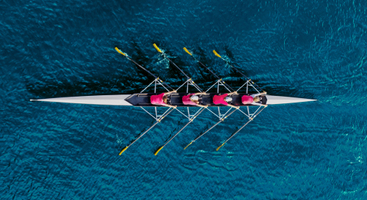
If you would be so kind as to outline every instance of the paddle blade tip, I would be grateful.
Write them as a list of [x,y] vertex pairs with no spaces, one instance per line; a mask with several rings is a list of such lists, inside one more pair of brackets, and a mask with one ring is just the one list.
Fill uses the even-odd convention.
[[120,156],[128,147],[127,145],[124,149],[123,148],[119,154]]
[[116,47],[115,48],[116,51],[124,56],[126,56],[126,54],[124,53]]
[[221,57],[214,49],[213,52],[217,57],[221,58]]
[[217,151],[225,144],[223,144],[217,148],[216,151]]
[[164,146],[160,147],[154,154],[156,157],[159,152]]
[[187,145],[184,149],[185,151],[186,149],[187,148],[194,142],[191,142],[191,143]]
[[185,46],[183,49],[191,56],[192,56],[192,55]]
[[154,42],[153,44],[154,48],[160,53],[162,53],[162,52],[159,48]]

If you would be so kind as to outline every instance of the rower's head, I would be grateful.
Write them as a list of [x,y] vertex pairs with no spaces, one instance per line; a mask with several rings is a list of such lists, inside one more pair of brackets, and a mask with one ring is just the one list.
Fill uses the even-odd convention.
[[200,98],[196,95],[192,95],[190,98],[190,100],[194,101],[198,101],[199,99]]
[[168,102],[168,96],[164,95],[166,96],[163,96],[163,101],[166,105]]
[[253,100],[255,103],[259,103],[262,99],[262,96],[257,96],[256,97],[255,96]]
[[232,97],[231,97],[228,96],[224,98],[224,101],[229,102],[233,101],[232,100]]

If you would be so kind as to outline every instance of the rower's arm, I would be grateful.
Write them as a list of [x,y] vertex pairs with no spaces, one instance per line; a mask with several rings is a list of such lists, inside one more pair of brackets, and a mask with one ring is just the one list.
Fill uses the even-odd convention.
[[267,104],[263,104],[254,102],[250,104],[253,104],[251,105],[260,106],[267,106]]
[[263,93],[259,93],[255,95],[254,96],[254,97],[264,95],[268,94],[267,93],[266,91],[261,92]]
[[207,108],[209,106],[207,105],[203,105],[197,104],[198,107],[203,107]]
[[203,95],[207,93],[205,92],[200,92],[198,93],[193,94],[195,95]]
[[228,93],[228,95],[237,94],[238,94],[237,91],[233,91],[235,92]]
[[226,105],[237,109],[239,108],[239,106],[235,106],[230,104]]
[[174,108],[178,107],[177,106],[169,105],[170,104],[166,104],[163,106]]
[[173,93],[177,93],[177,91],[176,90],[172,90],[174,91],[166,92],[165,95]]

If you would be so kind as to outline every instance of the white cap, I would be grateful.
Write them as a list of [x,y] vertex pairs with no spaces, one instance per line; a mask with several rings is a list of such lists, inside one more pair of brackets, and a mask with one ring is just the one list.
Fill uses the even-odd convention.
[[227,102],[228,102],[232,101],[232,97],[227,97],[229,96],[225,97],[224,101],[225,100]]
[[199,97],[196,95],[192,95],[190,98],[190,100],[195,100],[193,101],[198,100],[199,100]]

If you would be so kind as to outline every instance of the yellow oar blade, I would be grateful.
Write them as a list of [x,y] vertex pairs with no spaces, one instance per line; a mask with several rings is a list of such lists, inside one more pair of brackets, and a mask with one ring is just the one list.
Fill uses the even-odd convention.
[[191,56],[193,55],[188,51],[186,47],[182,48]]
[[217,151],[226,143],[224,143],[215,150]]
[[221,57],[214,49],[213,52],[217,57],[221,58]]
[[116,47],[115,48],[116,51],[124,56],[126,56],[126,54],[124,53]]
[[124,149],[123,148],[119,154],[120,156],[128,147],[127,145]]
[[185,151],[186,149],[186,148],[190,146],[193,142],[191,142],[191,143],[187,145],[184,149]]
[[155,43],[153,45],[158,52],[161,53],[162,53],[162,52]]
[[164,146],[163,146],[159,148],[154,154],[156,156],[159,152]]

